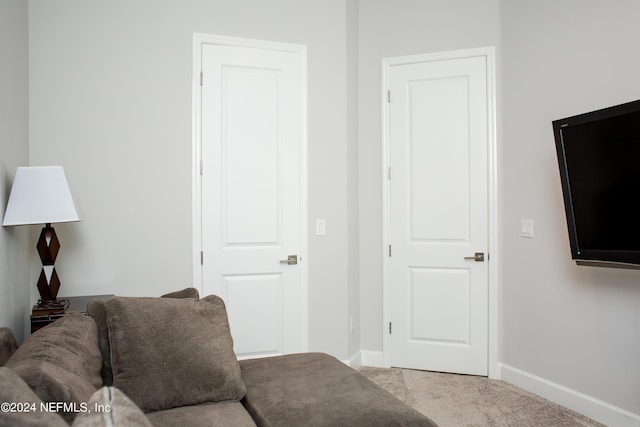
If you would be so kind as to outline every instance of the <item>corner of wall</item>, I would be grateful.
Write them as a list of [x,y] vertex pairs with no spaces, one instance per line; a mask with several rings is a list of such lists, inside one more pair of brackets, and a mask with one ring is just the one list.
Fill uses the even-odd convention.
[[[28,4],[21,0],[9,0],[0,3],[0,66],[3,72],[0,78],[0,93],[7,94],[0,99],[0,208],[4,214],[16,166],[28,164]],[[26,334],[30,289],[27,285],[28,279],[28,230],[13,227],[9,228],[1,227],[0,232],[0,302],[0,326],[11,327],[19,343],[23,340]]]

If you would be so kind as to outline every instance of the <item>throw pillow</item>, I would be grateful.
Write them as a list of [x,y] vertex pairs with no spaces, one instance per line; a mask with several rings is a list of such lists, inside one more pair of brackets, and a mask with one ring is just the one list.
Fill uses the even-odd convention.
[[67,426],[67,423],[55,412],[42,411],[41,405],[42,401],[17,374],[7,367],[0,367],[0,398],[0,402],[4,404],[9,404],[10,406],[0,411],[0,427],[22,426],[26,425],[34,427],[60,427]]
[[[105,304],[105,300],[91,300],[86,307],[87,314],[93,318],[97,326],[99,341],[99,346],[102,357],[102,365],[101,374],[104,386],[109,386],[113,385],[113,374],[111,366],[109,341],[108,330],[106,322]],[[191,287],[161,295],[165,298],[191,298],[197,300],[199,299],[199,291],[195,288]]]
[[73,422],[72,427],[101,427],[124,426],[152,427],[151,423],[142,411],[123,393],[115,387],[103,387],[95,392],[91,397],[87,403],[88,411],[79,414]]
[[113,371],[113,385],[120,389],[145,412],[203,403],[229,400],[236,401],[242,399],[246,390],[240,374],[240,368],[234,353],[225,306],[218,296],[211,296],[198,301],[189,299],[114,297],[106,302],[105,307],[111,355],[111,364]]

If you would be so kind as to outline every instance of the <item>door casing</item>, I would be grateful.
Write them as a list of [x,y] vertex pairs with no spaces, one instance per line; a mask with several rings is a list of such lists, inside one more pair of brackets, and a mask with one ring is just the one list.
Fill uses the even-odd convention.
[[308,348],[308,269],[307,265],[308,243],[308,162],[307,158],[308,146],[307,103],[307,53],[306,46],[301,45],[199,33],[194,33],[193,37],[192,112],[192,247],[193,285],[202,294],[203,290],[202,239],[202,124],[201,72],[202,68],[202,46],[209,44],[296,52],[301,55],[301,93],[300,106],[302,118],[301,128],[300,167],[301,206],[299,218],[301,247],[299,253],[300,262],[297,267],[301,269],[301,294],[302,348],[305,352]]
[[498,359],[498,271],[497,222],[498,190],[497,181],[497,155],[495,67],[495,49],[491,47],[478,48],[389,58],[382,58],[381,82],[382,128],[382,169],[383,207],[382,211],[383,221],[383,243],[382,247],[383,271],[383,322],[381,326],[383,333],[383,355],[385,367],[391,367],[391,341],[388,327],[391,317],[391,311],[388,249],[390,242],[390,186],[388,176],[390,161],[389,110],[388,95],[389,85],[388,81],[391,67],[407,64],[485,56],[487,66],[487,95],[489,120],[488,131],[488,208],[489,227],[487,255],[490,259],[488,270],[488,377],[496,379],[500,378]]

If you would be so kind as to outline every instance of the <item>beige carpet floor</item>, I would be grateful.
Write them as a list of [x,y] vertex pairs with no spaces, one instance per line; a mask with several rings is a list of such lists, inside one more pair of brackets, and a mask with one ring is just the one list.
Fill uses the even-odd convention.
[[371,380],[420,412],[428,416],[442,427],[473,426],[545,427],[568,426],[601,426],[603,425],[563,407],[504,382],[483,377],[430,372],[393,368],[389,369],[368,367],[361,367],[360,372]]

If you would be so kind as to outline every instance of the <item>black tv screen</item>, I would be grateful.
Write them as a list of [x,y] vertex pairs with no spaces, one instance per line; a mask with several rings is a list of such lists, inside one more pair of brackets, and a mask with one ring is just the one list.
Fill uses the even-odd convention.
[[640,100],[554,121],[552,121],[560,172],[572,257],[579,265],[595,265],[617,267],[640,268],[640,209],[637,198],[640,193]]

